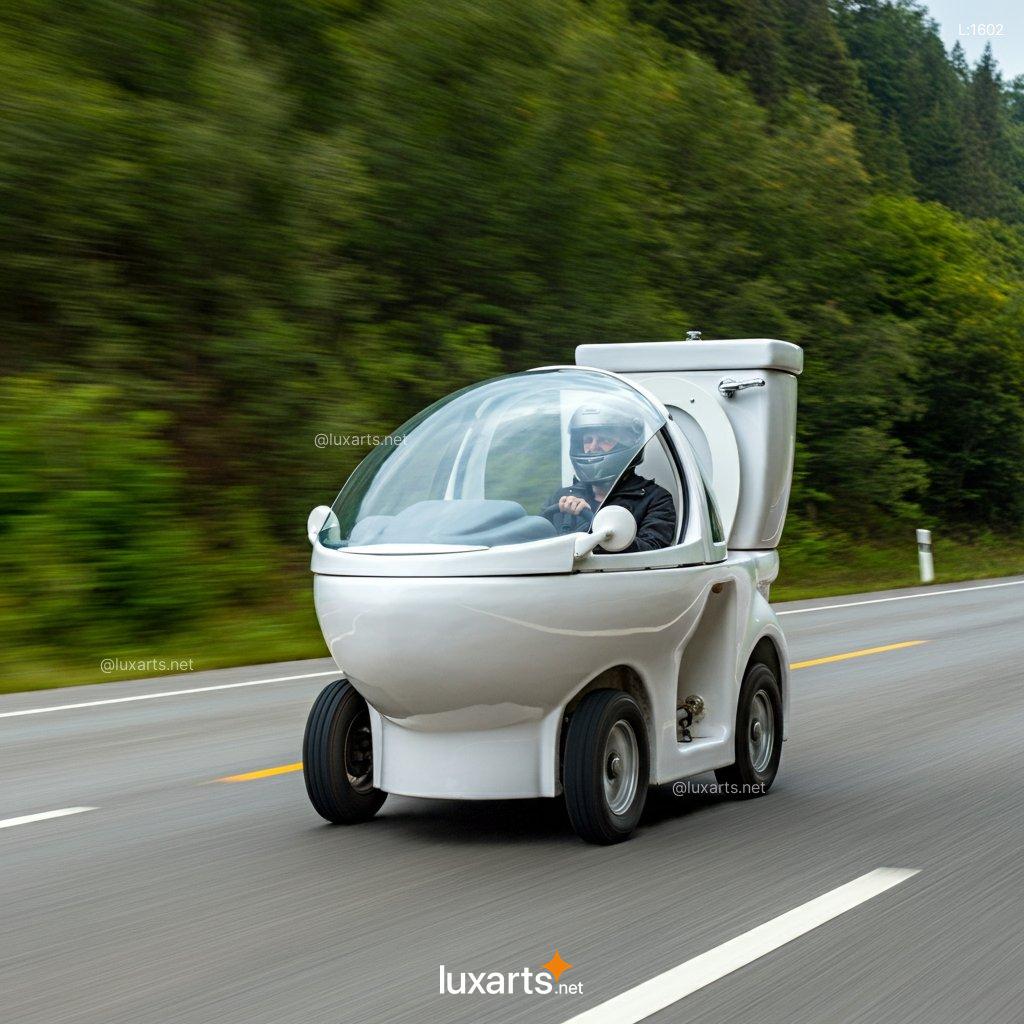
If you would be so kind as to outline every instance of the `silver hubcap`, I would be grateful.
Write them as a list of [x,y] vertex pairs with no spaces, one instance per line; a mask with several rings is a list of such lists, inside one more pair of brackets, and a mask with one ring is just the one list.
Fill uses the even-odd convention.
[[344,756],[346,773],[349,784],[359,793],[366,793],[372,791],[372,741],[368,713],[364,712],[355,716],[349,724],[344,741]]
[[637,793],[639,769],[639,752],[635,733],[631,725],[626,720],[619,720],[611,727],[605,746],[603,760],[603,779],[605,800],[613,814],[622,815],[629,809]]
[[774,749],[774,717],[771,701],[765,690],[758,690],[752,698],[748,732],[748,746],[750,761],[755,772],[763,773],[771,762]]

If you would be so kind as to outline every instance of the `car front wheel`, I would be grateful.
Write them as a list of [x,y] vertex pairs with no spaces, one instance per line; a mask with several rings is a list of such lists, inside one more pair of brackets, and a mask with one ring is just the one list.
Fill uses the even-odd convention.
[[303,744],[303,769],[306,787],[312,805],[322,817],[335,824],[351,824],[368,820],[374,816],[386,799],[386,793],[373,787],[373,753],[369,714],[366,702],[346,679],[331,682],[317,698],[308,717]]
[[645,804],[650,773],[647,731],[642,712],[636,701],[627,694],[613,690],[598,690],[586,695],[569,719],[564,758],[563,782],[568,813],[576,833],[586,841],[604,845],[620,842],[628,838],[638,823]]

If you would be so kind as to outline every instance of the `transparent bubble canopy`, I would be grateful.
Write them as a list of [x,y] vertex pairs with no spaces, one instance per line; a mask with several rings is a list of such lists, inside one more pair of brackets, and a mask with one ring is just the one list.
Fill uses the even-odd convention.
[[557,536],[551,517],[561,491],[598,479],[608,490],[636,460],[645,445],[665,423],[664,414],[640,392],[619,378],[588,369],[564,368],[513,374],[468,387],[434,404],[400,427],[356,468],[334,502],[333,513],[319,534],[320,543],[334,548],[394,545],[484,547],[531,542]]

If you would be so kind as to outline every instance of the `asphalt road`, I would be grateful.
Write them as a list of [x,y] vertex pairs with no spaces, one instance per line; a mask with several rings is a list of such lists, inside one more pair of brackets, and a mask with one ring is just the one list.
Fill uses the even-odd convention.
[[[794,663],[913,641],[924,643],[796,669],[790,734],[778,783],[766,799],[742,802],[656,790],[632,842],[601,849],[577,841],[556,801],[468,804],[390,798],[376,821],[348,829],[323,825],[307,802],[300,771],[227,783],[217,779],[298,762],[306,710],[331,674],[326,660],[0,697],[0,822],[70,807],[94,809],[0,828],[0,1021],[16,1024],[172,1024],[525,1021],[558,1024],[880,867],[921,869],[916,875],[649,1017],[653,1022],[1016,1022],[1024,1019],[1024,584],[1024,578],[927,590],[780,606]],[[536,970],[557,950],[573,967],[561,979],[581,986],[579,994],[440,995],[439,965],[453,972]],[[13,712],[294,676],[278,682],[18,715]]]

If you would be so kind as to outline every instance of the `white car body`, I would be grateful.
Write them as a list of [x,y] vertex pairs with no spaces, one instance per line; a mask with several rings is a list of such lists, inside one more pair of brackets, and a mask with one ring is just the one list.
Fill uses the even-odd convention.
[[[759,343],[756,370],[781,378],[777,389],[759,385],[727,397],[712,388],[736,369],[725,357],[705,356],[724,367],[663,371],[649,357],[659,346],[585,346],[580,361],[593,362],[590,350],[599,348],[611,358],[630,359],[635,371],[629,375],[598,367],[586,371],[623,381],[665,414],[660,437],[662,472],[676,474],[677,535],[672,546],[627,554],[579,553],[579,533],[499,546],[412,543],[325,546],[317,532],[329,511],[322,507],[311,516],[315,605],[323,635],[339,668],[369,705],[373,745],[373,786],[386,792],[419,797],[470,799],[553,797],[561,792],[561,746],[566,715],[593,688],[623,689],[643,708],[650,749],[650,783],[665,783],[734,763],[737,700],[746,668],[754,656],[766,661],[777,675],[788,728],[789,674],[785,637],[766,596],[779,564],[775,546],[782,528],[792,467],[796,370],[772,371],[764,342],[731,342],[748,354]],[[725,411],[748,416],[752,430],[766,432],[763,455],[743,443],[722,446],[716,433],[729,423]],[[724,536],[746,530],[762,546],[732,551],[716,532],[708,478],[724,501]],[[700,456],[689,439],[694,427],[658,394],[705,411],[698,424],[710,437]],[[690,694],[702,697],[705,711],[681,737],[678,709]],[[765,422],[783,430],[769,445]],[[794,408],[788,422],[778,408],[786,402]]]

